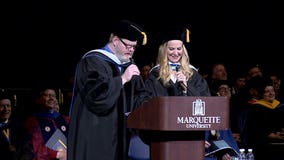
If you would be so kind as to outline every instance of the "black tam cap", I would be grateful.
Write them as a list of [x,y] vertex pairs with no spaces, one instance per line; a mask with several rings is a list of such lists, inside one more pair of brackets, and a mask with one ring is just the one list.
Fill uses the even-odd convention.
[[161,38],[161,42],[162,44],[171,40],[180,40],[184,42],[185,43],[189,43],[190,41],[190,35],[191,33],[188,27],[184,26],[181,26],[177,25],[175,26],[171,26],[165,27],[162,31]]
[[112,29],[112,33],[118,36],[119,37],[127,39],[131,41],[137,41],[142,43],[142,45],[146,45],[147,41],[147,37],[145,31],[141,27],[134,23],[127,20],[120,20],[114,24]]

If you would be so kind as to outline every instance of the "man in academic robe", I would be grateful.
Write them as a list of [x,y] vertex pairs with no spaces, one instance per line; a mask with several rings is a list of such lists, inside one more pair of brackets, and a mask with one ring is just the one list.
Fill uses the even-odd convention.
[[140,37],[144,40],[140,43],[145,44],[145,32],[138,25],[126,20],[122,20],[115,24],[112,29],[108,43],[103,48],[90,51],[83,56],[77,65],[75,79],[73,100],[71,104],[70,115],[70,125],[68,137],[68,160],[128,160],[129,129],[127,127],[127,114],[132,111],[136,107],[143,103],[143,101],[150,98],[149,93],[145,90],[143,80],[137,67],[131,59],[140,41]]

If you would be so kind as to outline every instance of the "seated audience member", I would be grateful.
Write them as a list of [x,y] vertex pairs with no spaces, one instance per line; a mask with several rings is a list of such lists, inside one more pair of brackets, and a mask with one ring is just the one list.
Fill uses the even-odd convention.
[[247,81],[245,87],[237,94],[232,95],[230,101],[230,123],[232,132],[236,135],[235,133],[239,133],[240,135],[240,141],[238,141],[238,144],[240,148],[247,148],[247,146],[245,130],[246,119],[248,111],[254,103],[260,99],[260,94],[258,90],[259,86],[261,86],[261,81],[262,77],[258,75],[258,76],[253,77]]
[[262,71],[258,64],[251,66],[248,68],[247,76],[247,80],[251,79],[253,77],[258,76],[262,77],[263,75]]
[[282,103],[284,102],[283,87],[283,85],[281,85],[281,80],[280,76],[276,73],[271,73],[269,74],[270,76],[270,80],[271,78],[275,91],[277,101],[278,100]]
[[144,81],[147,79],[148,79],[149,75],[149,70],[150,72],[151,66],[149,65],[144,65],[141,70],[141,75]]
[[232,135],[237,143],[239,148],[242,147],[244,147],[244,142],[242,142],[241,135],[241,131],[239,122],[242,117],[243,117],[242,113],[243,111],[241,107],[236,103],[234,102],[237,100],[233,99],[238,95],[232,95],[232,87],[230,83],[226,80],[218,80],[220,81],[216,81],[214,87],[217,92],[217,95],[220,96],[225,96],[229,98],[230,116],[230,127],[232,134]]
[[225,96],[229,98],[230,99],[232,94],[231,91],[231,85],[228,80],[216,80],[213,85],[212,88],[212,89],[216,91],[216,95],[219,96]]
[[238,73],[233,77],[232,82],[232,95],[238,94],[239,93],[245,88],[246,82],[246,74],[244,73]]
[[[12,94],[9,93],[5,91],[3,93],[1,90],[0,97],[0,152],[1,160],[15,160],[19,159],[20,155],[22,154],[21,152],[24,148],[24,134],[22,126],[18,123],[16,118],[11,119],[11,117],[13,110],[13,99]],[[27,153],[23,159],[30,159],[32,155],[31,154],[27,155]]]
[[228,81],[228,75],[227,70],[224,64],[222,63],[216,63],[214,64],[213,65],[211,71],[206,79],[209,86],[210,90],[212,96],[217,96],[217,91],[215,87],[214,86],[216,82],[220,80],[227,81]]
[[256,89],[260,96],[260,98],[253,103],[248,110],[245,127],[245,131],[247,146],[254,149],[256,160],[267,159],[275,159],[280,157],[284,148],[280,145],[277,147],[272,143],[284,143],[283,121],[284,105],[278,101],[275,97],[275,91],[271,79],[262,77],[264,78],[258,80],[260,85]]
[[[58,159],[61,160],[67,160],[66,149],[66,144],[63,143],[60,148],[56,148],[48,147],[46,144],[58,128],[62,132],[65,137],[67,137],[69,120],[69,117],[60,114],[58,111],[57,101],[55,89],[51,88],[44,88],[36,91],[36,98],[35,106],[35,110],[32,116],[28,117],[26,121],[24,126],[26,130],[27,134],[31,136],[28,143],[32,144],[32,152],[34,156],[33,160],[43,159],[54,160]],[[57,139],[54,140],[57,141]]]
[[238,152],[239,152],[239,148],[236,142],[230,129],[226,130],[212,130],[209,132],[205,132],[205,137],[206,141],[205,143],[206,149],[206,153],[211,151],[209,149],[209,148],[212,142],[213,141],[220,140],[224,140],[229,146],[235,150],[235,152],[231,152],[229,151],[226,153],[222,155],[217,155],[207,156],[206,155],[205,160],[232,160],[233,155],[234,156],[236,157]]
[[[212,130],[209,132],[205,132],[206,145],[208,145],[206,148],[206,152],[212,152],[209,150],[210,144],[211,146],[212,141],[221,140],[223,140],[231,147],[237,152],[239,151],[238,143],[240,143],[240,134],[238,133],[232,133],[231,129],[226,129],[228,130]],[[216,80],[214,83],[214,89],[216,92],[218,96],[227,96],[230,102],[231,94],[231,86],[228,80]],[[234,156],[236,156],[236,153],[234,152],[229,152],[222,155],[213,155],[205,157],[205,160],[212,160],[216,159],[229,160]]]

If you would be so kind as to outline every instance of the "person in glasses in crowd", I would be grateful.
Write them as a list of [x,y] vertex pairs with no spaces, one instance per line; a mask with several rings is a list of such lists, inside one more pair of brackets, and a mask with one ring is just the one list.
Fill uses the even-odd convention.
[[137,66],[133,62],[132,57],[139,45],[145,45],[147,41],[146,33],[142,27],[128,20],[121,20],[113,24],[111,28],[109,39],[105,46],[99,49],[92,50],[86,53],[79,61],[76,69],[73,94],[70,111],[70,125],[68,137],[68,144],[67,151],[68,160],[95,160],[128,160],[128,148],[130,136],[130,131],[127,127],[126,121],[128,113],[141,104],[145,100],[150,99],[150,94],[145,88],[144,83]]

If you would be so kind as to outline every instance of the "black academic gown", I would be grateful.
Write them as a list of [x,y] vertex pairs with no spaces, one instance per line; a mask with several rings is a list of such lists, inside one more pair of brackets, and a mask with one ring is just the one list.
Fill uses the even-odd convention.
[[271,109],[262,104],[256,103],[252,105],[251,105],[248,111],[246,118],[246,124],[244,129],[244,133],[246,137],[247,146],[251,149],[252,147],[255,154],[255,158],[258,160],[269,159],[277,159],[283,155],[283,149],[284,147],[281,145],[270,145],[270,143],[284,143],[284,141],[282,140],[271,139],[267,137],[271,133],[275,133],[281,131],[281,119],[283,119],[283,104],[279,104],[278,108]]
[[74,94],[73,101],[71,105],[69,131],[67,144],[68,160],[126,160],[128,151],[128,142],[129,140],[125,113],[131,111],[145,100],[149,98],[149,94],[145,90],[143,81],[141,77],[137,76],[123,86],[121,78],[121,73],[116,63],[106,56],[97,52],[91,52],[86,56],[84,56],[78,64],[76,72],[76,77],[74,87]]
[[[7,124],[0,127],[0,155],[2,156],[3,160],[15,160],[17,159],[17,155],[16,153],[17,149],[16,146],[16,142],[15,142],[17,137],[15,135],[16,132],[15,132],[14,128]],[[10,133],[8,138],[6,135],[5,135],[3,130],[9,130]]]
[[[27,149],[26,145],[25,144],[26,141],[24,141],[25,137],[23,136],[26,136],[22,127],[18,121],[17,123],[14,119],[8,121],[10,122],[5,125],[0,125],[0,159],[3,160],[16,160],[20,159],[20,157],[24,160],[31,159],[32,155],[31,151],[28,155],[28,152],[23,153],[23,151]],[[3,130],[7,131],[8,129],[9,131],[9,137],[8,137],[4,134]]]

